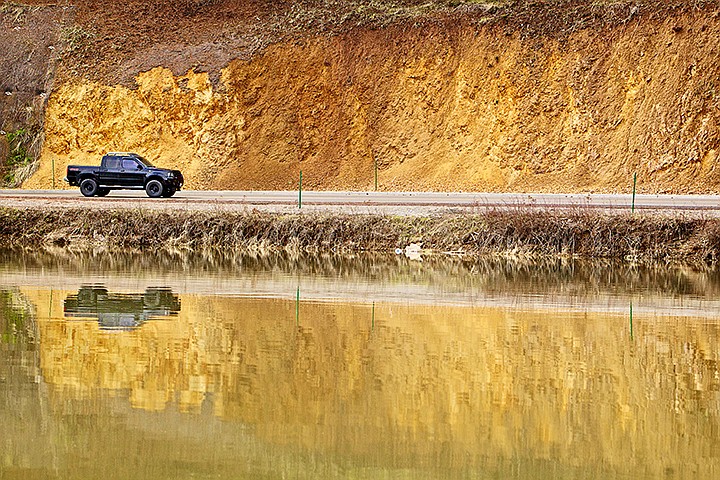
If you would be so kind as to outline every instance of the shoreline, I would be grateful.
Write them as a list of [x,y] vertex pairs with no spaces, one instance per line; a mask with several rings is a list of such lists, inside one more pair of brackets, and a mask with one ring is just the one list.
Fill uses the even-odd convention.
[[0,247],[28,249],[58,247],[76,251],[103,249],[110,251],[185,251],[250,252],[277,251],[322,253],[391,252],[417,243],[424,252],[471,256],[493,254],[533,257],[566,257],[592,259],[610,259],[631,262],[669,262],[714,265],[720,257],[720,219],[661,214],[612,214],[586,210],[561,211],[497,210],[468,214],[448,213],[436,216],[406,217],[375,214],[295,213],[199,211],[116,210],[58,209],[0,207]]

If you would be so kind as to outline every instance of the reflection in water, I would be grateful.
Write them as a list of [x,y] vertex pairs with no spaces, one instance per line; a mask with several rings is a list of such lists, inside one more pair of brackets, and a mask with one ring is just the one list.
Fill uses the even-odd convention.
[[20,350],[28,349],[33,343],[35,335],[35,330],[34,319],[31,308],[25,299],[15,291],[4,290],[0,290],[0,344],[20,346]]
[[101,329],[112,330],[124,330],[136,328],[148,319],[175,316],[180,310],[180,301],[170,288],[147,288],[144,294],[131,294],[109,293],[107,288],[100,286],[84,286],[79,289],[76,295],[68,295],[64,303],[64,312],[66,317],[97,317]]
[[301,276],[348,281],[367,281],[388,285],[406,281],[426,285],[442,285],[445,290],[456,291],[508,292],[522,294],[537,292],[565,292],[575,295],[594,295],[617,292],[628,293],[655,293],[668,297],[685,295],[720,298],[720,269],[694,269],[687,266],[639,265],[603,261],[593,262],[570,259],[532,259],[499,257],[471,258],[424,257],[424,262],[409,261],[403,254],[386,256],[370,254],[352,256],[327,255],[299,257],[274,253],[267,255],[238,254],[233,256],[180,253],[175,255],[106,253],[77,253],[61,250],[56,254],[41,252],[30,253],[0,250],[0,267],[13,271],[61,271],[65,276],[80,275],[84,278],[91,278],[94,272],[124,276],[137,276],[137,272],[151,272],[164,278],[228,277],[232,278],[249,274],[269,276]]
[[[243,297],[181,291],[176,293],[178,313],[166,322],[147,322],[121,335],[109,335],[94,321],[67,321],[58,317],[70,292],[37,287],[17,284],[8,307],[0,310],[0,325],[8,329],[14,315],[24,312],[30,340],[21,347],[4,344],[0,350],[0,403],[1,445],[0,474],[25,478],[300,478],[686,478],[715,479],[720,471],[720,324],[713,316],[675,315],[671,312],[634,313],[631,336],[629,316],[599,311],[529,310],[510,305],[481,307],[382,302],[363,304]],[[528,267],[535,291],[563,289],[581,293],[577,301],[592,297],[587,282],[539,278],[539,269]],[[593,302],[603,305],[610,287],[597,290]],[[418,282],[446,275],[423,269]],[[377,270],[378,282],[386,282],[395,274]],[[597,269],[595,278],[611,278],[618,274]],[[696,281],[691,288],[693,296],[707,295]],[[346,266],[351,275],[369,275],[356,266]],[[95,297],[92,288],[69,297]],[[119,459],[116,452],[128,452],[130,462]],[[186,275],[183,281],[192,286],[197,278]],[[663,291],[653,282],[653,296]]]

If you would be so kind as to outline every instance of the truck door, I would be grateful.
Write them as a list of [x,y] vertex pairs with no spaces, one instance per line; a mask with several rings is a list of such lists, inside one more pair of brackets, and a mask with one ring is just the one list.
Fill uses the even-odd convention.
[[143,164],[142,165],[134,159],[130,158],[123,158],[122,163],[121,178],[124,186],[133,187],[144,187],[145,173]]
[[121,167],[121,158],[114,156],[107,156],[102,159],[102,163],[100,169],[98,169],[97,174],[100,185],[107,186],[112,186],[119,185],[119,178]]

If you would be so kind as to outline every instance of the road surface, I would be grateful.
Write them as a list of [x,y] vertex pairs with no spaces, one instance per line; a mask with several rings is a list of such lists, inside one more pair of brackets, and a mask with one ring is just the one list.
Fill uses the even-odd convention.
[[[301,197],[297,191],[180,191],[171,199],[149,199],[143,191],[114,191],[104,198],[84,198],[77,189],[69,190],[0,190],[0,206],[24,207],[77,208],[102,208],[107,209],[130,208],[202,210],[242,211],[253,210],[282,212],[329,211],[348,213],[366,213],[402,215],[422,215],[455,212],[478,212],[484,209],[591,209],[615,212],[627,212],[631,210],[633,195],[589,194],[542,194],[438,192],[350,192],[304,191]],[[710,195],[636,195],[635,200],[635,211],[662,211],[670,213],[692,213],[710,216],[720,216],[720,196]]]

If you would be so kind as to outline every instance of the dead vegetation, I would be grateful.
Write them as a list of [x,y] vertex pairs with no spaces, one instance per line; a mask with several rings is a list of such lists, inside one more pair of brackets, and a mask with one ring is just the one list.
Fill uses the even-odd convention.
[[17,187],[35,171],[44,139],[43,131],[45,106],[53,84],[56,62],[58,58],[56,44],[61,26],[67,18],[67,12],[62,5],[38,3],[31,5],[18,2],[3,2],[0,6],[0,62],[4,67],[0,76],[0,187]]
[[108,250],[158,252],[162,251],[217,252],[230,253],[247,251],[326,252],[347,253],[363,251],[384,252],[404,247],[411,243],[420,243],[424,249],[465,255],[498,254],[526,257],[548,257],[557,256],[600,259],[617,259],[634,262],[692,262],[713,265],[720,259],[720,219],[635,215],[607,215],[583,210],[569,213],[517,211],[496,211],[475,215],[452,215],[418,218],[364,215],[280,214],[253,212],[237,214],[214,212],[190,212],[54,210],[2,208],[0,212],[0,246],[31,249],[54,246],[77,251],[100,248]]
[[0,159],[4,159],[0,164],[0,187],[7,187],[14,188],[19,186],[32,175],[37,168],[37,158],[38,160],[43,137],[42,133],[38,127],[35,126],[29,129],[19,129],[13,132],[2,132],[2,142],[0,142]]

